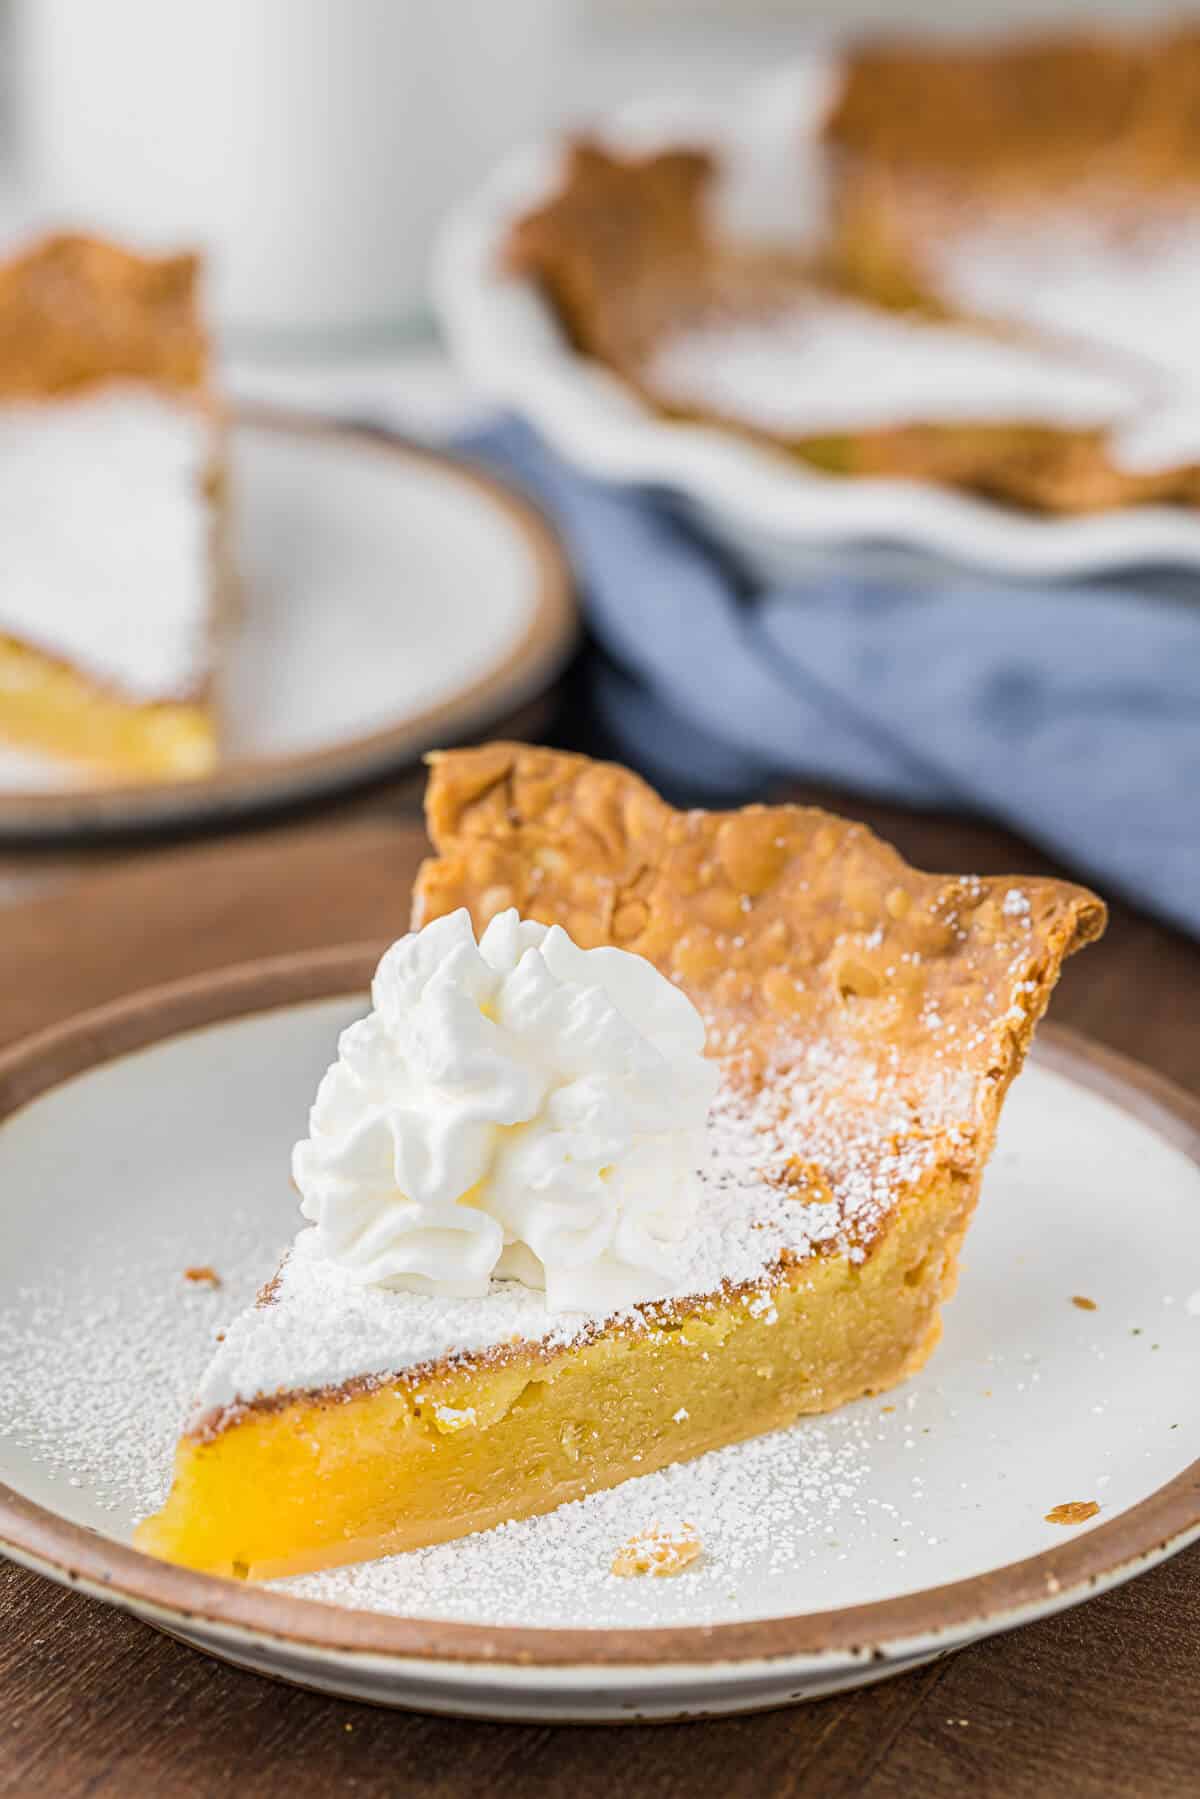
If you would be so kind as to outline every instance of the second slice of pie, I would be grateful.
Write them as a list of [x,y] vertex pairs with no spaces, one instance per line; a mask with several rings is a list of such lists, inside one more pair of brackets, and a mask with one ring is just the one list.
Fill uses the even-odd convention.
[[804,807],[677,813],[628,771],[555,752],[498,744],[435,758],[427,807],[436,855],[420,873],[411,935],[381,965],[372,1017],[346,1034],[295,1165],[311,1219],[256,1306],[233,1324],[205,1376],[178,1450],[170,1499],[137,1533],[142,1548],[193,1567],[254,1579],[296,1573],[465,1535],[888,1388],[920,1366],[933,1348],[1003,1101],[1066,956],[1101,933],[1105,909],[1093,895],[1062,883],[921,875],[862,827]]
[[220,618],[230,585],[225,548],[223,419],[210,382],[208,348],[198,306],[199,267],[192,256],[150,258],[80,236],[56,236],[35,244],[0,265],[0,744],[71,765],[84,779],[104,783],[180,779],[208,774],[218,755],[213,668]]

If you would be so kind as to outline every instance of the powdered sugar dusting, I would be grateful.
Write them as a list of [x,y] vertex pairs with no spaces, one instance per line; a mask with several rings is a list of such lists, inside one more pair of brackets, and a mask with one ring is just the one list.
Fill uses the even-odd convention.
[[[868,1524],[891,1537],[897,1527],[895,1507],[863,1495],[874,1441],[899,1434],[882,1428],[874,1409],[830,1425],[813,1421],[666,1468],[528,1520],[517,1521],[443,1545],[275,1583],[283,1591],[359,1609],[504,1625],[517,1617],[534,1627],[666,1623],[677,1612],[700,1624],[727,1617],[740,1584],[784,1579],[809,1560],[829,1561],[844,1553],[838,1526]],[[625,1579],[612,1571],[613,1559],[631,1534],[655,1523],[666,1533],[695,1532],[704,1551],[671,1581]]]
[[[827,1046],[814,1046],[751,1094],[727,1082],[710,1114],[698,1212],[677,1284],[662,1298],[699,1299],[731,1287],[768,1286],[784,1264],[832,1247],[858,1261],[903,1191],[928,1170],[937,1152],[926,1117],[919,1117],[894,1083],[844,1064]],[[494,1281],[485,1297],[463,1299],[362,1286],[317,1252],[315,1232],[303,1231],[281,1270],[269,1300],[234,1321],[203,1378],[192,1415],[193,1426],[210,1425],[228,1408],[282,1391],[319,1390],[366,1377],[383,1378],[518,1342],[560,1350],[619,1320],[631,1329],[645,1326],[639,1306],[620,1312],[549,1312],[544,1293],[512,1281]],[[970,1085],[945,1091],[966,1113]]]
[[842,299],[815,300],[764,316],[723,319],[670,333],[654,353],[645,375],[652,390],[668,403],[702,409],[770,431],[813,436],[933,422],[1048,422],[1072,428],[1105,426],[1131,415],[1142,390],[1127,374],[1033,343],[1015,342],[963,327],[915,320]]
[[0,407],[0,537],[5,547],[5,580],[0,592],[0,630],[74,664],[136,701],[188,696],[203,678],[208,662],[211,509],[202,485],[212,454],[212,429],[197,411],[134,383],[109,383],[78,398]]
[[1026,214],[1015,220],[1002,217],[943,234],[928,250],[930,265],[939,289],[953,302],[983,316],[1015,322],[1109,354],[1143,370],[1147,401],[1112,436],[1115,464],[1134,473],[1156,473],[1200,460],[1200,353],[1193,324],[1195,297],[1200,288],[1200,236],[1192,194],[1186,192],[1160,206],[1105,194],[1081,194],[1075,204],[1049,209],[1035,225]]
[[90,1504],[106,1513],[131,1507],[138,1515],[156,1509],[165,1499],[179,1426],[193,1393],[196,1373],[233,1308],[251,1299],[256,1275],[269,1251],[259,1219],[246,1216],[221,1221],[221,1287],[186,1279],[187,1250],[175,1241],[145,1245],[136,1255],[96,1245],[61,1277],[25,1286],[6,1309],[0,1340],[0,1437],[29,1452],[64,1488],[86,1490]]
[[[1193,1396],[1198,1321],[1184,1297],[1200,1284],[1200,1209],[1195,1171],[1182,1152],[1114,1103],[1035,1063],[1012,1092],[944,1344],[925,1370],[897,1391],[629,1483],[549,1516],[372,1565],[296,1580],[293,1590],[371,1610],[514,1625],[660,1626],[821,1611],[966,1579],[1047,1548],[1046,1507],[1069,1493],[1095,1493],[1113,1517],[1179,1475],[1199,1453]],[[51,1509],[125,1542],[134,1518],[161,1503],[183,1408],[217,1332],[269,1273],[288,1234],[294,1201],[276,1175],[296,1109],[310,1092],[333,1027],[351,1015],[341,1000],[238,1021],[103,1068],[34,1103],[45,1119],[36,1134],[15,1117],[2,1131],[8,1220],[0,1290],[0,1478]],[[621,1580],[608,1573],[617,1548],[657,1518],[664,1527],[690,1521],[703,1539],[704,1555],[673,1580]],[[87,1205],[70,1210],[72,1180],[89,1091],[102,1097],[108,1130]],[[849,1095],[883,1122],[912,1117],[898,1073],[875,1077],[876,1099]],[[214,1122],[193,1163],[178,1161],[179,1129],[198,1109]],[[933,1100],[922,1090],[923,1123],[961,1117],[952,1083]],[[184,1269],[211,1263],[224,1281],[219,1292],[185,1280]],[[1102,1299],[1095,1314],[1064,1305],[1064,1296],[1082,1289]],[[1143,1195],[1131,1254],[1129,1193]],[[833,1103],[814,1069],[812,1109]],[[48,1215],[55,1229],[55,1256],[40,1254]],[[35,1179],[65,1141],[48,1186]]]
[[1132,366],[1153,367],[1179,381],[1200,381],[1200,354],[1191,320],[1200,276],[1200,226],[1190,192],[1156,210],[1140,194],[1136,199],[1102,193],[1080,193],[1075,203],[1046,208],[1035,222],[1024,209],[1016,218],[1002,214],[942,232],[925,251],[938,287],[952,302],[986,317],[1011,321],[1128,358]]

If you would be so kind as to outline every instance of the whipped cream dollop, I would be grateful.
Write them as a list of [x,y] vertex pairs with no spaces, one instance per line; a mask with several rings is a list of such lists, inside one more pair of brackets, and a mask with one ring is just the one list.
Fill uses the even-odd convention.
[[309,1135],[293,1151],[293,1175],[320,1251],[361,1283],[460,1297],[483,1296],[495,1277],[544,1288],[550,1311],[605,1312],[674,1291],[698,1200],[705,1123],[719,1074],[704,1054],[705,1026],[691,1002],[644,958],[610,946],[582,951],[562,929],[520,920],[514,909],[495,917],[476,944],[469,914],[461,909],[396,942],[383,956],[372,986],[373,1011],[345,1031],[310,1112]]

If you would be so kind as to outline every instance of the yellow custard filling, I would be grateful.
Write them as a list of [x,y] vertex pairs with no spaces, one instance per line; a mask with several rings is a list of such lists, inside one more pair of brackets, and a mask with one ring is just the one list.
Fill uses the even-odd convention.
[[217,762],[217,733],[212,711],[200,701],[133,702],[107,691],[79,671],[11,637],[0,635],[0,739],[18,748],[79,763],[97,779],[114,781],[196,778],[210,773]]
[[161,1512],[140,1524],[134,1541],[149,1553],[204,1571],[255,1580],[286,1576],[415,1548],[540,1513],[642,1474],[884,1390],[920,1367],[939,1338],[939,1303],[954,1287],[957,1249],[968,1215],[970,1183],[954,1173],[941,1175],[907,1204],[892,1230],[860,1264],[843,1255],[819,1256],[796,1265],[773,1287],[740,1292],[639,1332],[613,1327],[589,1342],[548,1353],[536,1347],[379,1383],[252,1406],[208,1434],[185,1435],[178,1446],[171,1494]]

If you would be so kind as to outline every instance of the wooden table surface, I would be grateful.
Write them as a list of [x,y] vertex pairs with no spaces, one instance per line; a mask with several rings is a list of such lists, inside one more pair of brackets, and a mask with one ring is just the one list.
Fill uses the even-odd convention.
[[[602,1731],[439,1721],[320,1698],[214,1663],[127,1617],[0,1561],[0,1794],[65,1796],[386,1794],[416,1792],[438,1799],[626,1793],[649,1799],[745,1799],[762,1794],[936,1799],[973,1790],[984,1798],[1114,1795],[1137,1799],[1200,1794],[1200,1546],[1095,1602],[870,1689],[753,1719]],[[0,880],[43,895],[0,912],[4,1040],[140,986],[258,955],[395,934],[406,924],[409,884],[423,845],[411,780],[344,812],[186,848],[127,848],[84,867],[64,856],[0,857]],[[1200,1092],[1200,950],[1173,933],[1118,907],[1107,940],[1068,968],[1053,1014]],[[1029,847],[984,826],[843,801],[839,808],[868,820],[924,866],[1027,873],[1048,867]]]

